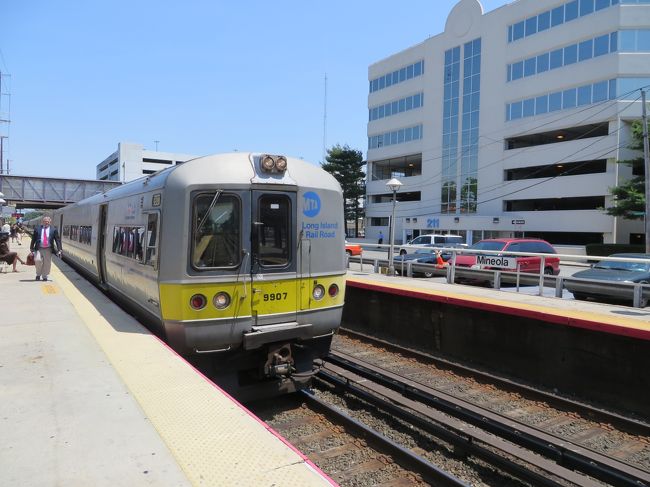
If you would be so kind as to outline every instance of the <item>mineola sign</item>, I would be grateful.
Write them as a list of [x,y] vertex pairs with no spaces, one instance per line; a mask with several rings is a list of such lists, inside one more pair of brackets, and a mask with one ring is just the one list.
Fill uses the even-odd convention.
[[516,259],[517,258],[498,256],[486,256],[478,255],[477,258],[476,264],[480,266],[494,267],[503,268],[517,268]]

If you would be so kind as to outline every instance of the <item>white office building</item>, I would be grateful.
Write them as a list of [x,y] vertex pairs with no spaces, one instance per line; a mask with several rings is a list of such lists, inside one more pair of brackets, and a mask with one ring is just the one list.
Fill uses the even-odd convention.
[[613,205],[609,189],[631,177],[634,169],[614,162],[635,155],[629,149],[631,121],[641,117],[640,87],[650,87],[650,2],[646,0],[519,0],[485,14],[478,0],[461,0],[448,15],[444,32],[369,66],[368,128],[367,237],[375,239],[381,230],[387,237],[393,197],[385,183],[394,176],[404,184],[396,195],[396,242],[425,233],[456,233],[464,235],[469,243],[488,237],[537,236],[558,244],[583,244],[592,242],[641,243],[644,223],[608,216],[602,209]]
[[151,174],[168,167],[198,157],[190,155],[147,150],[140,144],[122,142],[118,144],[118,149],[102,161],[96,168],[97,180],[105,180],[127,182]]

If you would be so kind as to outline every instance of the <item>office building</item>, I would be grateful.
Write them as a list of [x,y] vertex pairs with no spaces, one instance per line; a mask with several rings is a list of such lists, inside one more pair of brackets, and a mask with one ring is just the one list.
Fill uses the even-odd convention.
[[127,182],[151,174],[168,167],[198,157],[190,155],[147,150],[140,144],[120,142],[116,151],[102,161],[96,168],[96,176],[98,180],[105,180]]
[[486,13],[478,0],[460,0],[450,12],[443,32],[369,66],[369,75],[366,234],[370,239],[388,231],[392,194],[385,183],[394,176],[404,184],[397,194],[396,241],[403,241],[423,233],[455,233],[464,235],[469,243],[488,237],[538,236],[558,244],[583,244],[592,242],[641,243],[644,223],[610,216],[602,209],[613,205],[609,189],[632,177],[633,168],[615,162],[635,156],[629,149],[632,121],[641,117],[640,87],[650,87],[650,3],[646,0],[520,0]]

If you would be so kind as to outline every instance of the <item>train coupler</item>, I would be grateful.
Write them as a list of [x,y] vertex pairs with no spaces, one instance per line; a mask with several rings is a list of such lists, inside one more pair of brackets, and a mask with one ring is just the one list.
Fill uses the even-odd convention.
[[293,369],[294,361],[291,350],[290,344],[282,344],[280,345],[271,345],[268,351],[266,363],[264,365],[264,375],[268,377],[286,377],[290,376]]

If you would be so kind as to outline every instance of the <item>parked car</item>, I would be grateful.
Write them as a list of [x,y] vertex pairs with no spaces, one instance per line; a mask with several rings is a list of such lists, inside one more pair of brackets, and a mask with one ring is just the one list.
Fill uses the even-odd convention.
[[428,234],[426,235],[421,235],[407,242],[407,243],[400,247],[399,255],[414,253],[419,246],[443,247],[462,246],[466,246],[463,236],[447,234],[443,235],[435,234]]
[[[478,250],[499,251],[499,254],[485,254],[488,255],[495,255],[507,257],[507,252],[526,252],[540,254],[556,254],[555,250],[550,243],[539,239],[523,239],[506,238],[502,239],[489,239],[481,240],[469,248],[473,250]],[[521,272],[540,274],[541,257],[537,256],[516,256],[516,262]],[[455,265],[459,267],[471,268],[477,265],[477,256],[481,254],[468,253],[457,255]],[[548,275],[558,275],[560,271],[559,261],[558,257],[545,256],[545,260],[543,272]],[[516,267],[511,269],[502,269],[508,271],[516,271]],[[482,267],[485,269],[492,269],[492,267]]]
[[361,255],[362,251],[362,249],[361,245],[357,244],[349,243],[345,240],[345,252],[349,255],[347,256],[352,256]]
[[[415,252],[411,254],[404,254],[394,257],[394,265],[396,273],[406,275],[407,270],[406,266],[408,262],[437,265],[437,257],[435,248],[416,249]],[[413,277],[423,276],[429,278],[435,275],[432,268],[432,271],[419,272],[413,271]],[[449,260],[451,253],[442,253],[441,256],[445,262]]]
[[[580,300],[591,298],[605,300],[628,300],[632,290],[617,290],[620,294],[614,289],[583,281],[576,281],[572,279],[585,279],[608,282],[631,283],[637,283],[646,284],[650,283],[650,260],[646,263],[626,262],[607,260],[603,260],[588,269],[575,273],[572,278],[565,281],[565,286],[573,295],[575,299]],[[650,259],[649,254],[633,253],[620,253],[611,255],[608,257]],[[644,307],[648,305],[648,300],[642,297],[640,305]]]

